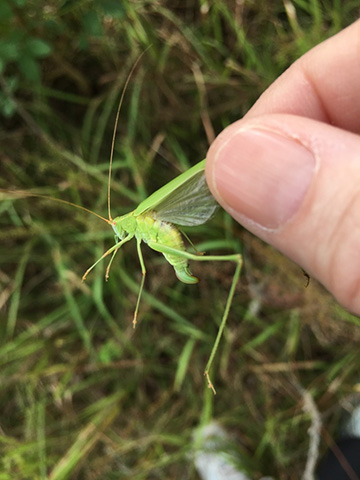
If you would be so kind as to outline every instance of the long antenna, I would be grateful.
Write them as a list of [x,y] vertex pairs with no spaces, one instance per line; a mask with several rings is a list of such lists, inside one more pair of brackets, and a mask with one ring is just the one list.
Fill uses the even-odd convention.
[[0,193],[4,193],[9,194],[13,197],[19,196],[24,197],[32,197],[41,198],[68,205],[72,206],[92,214],[110,225],[111,221],[107,219],[87,208],[68,201],[41,194],[38,194],[25,191],[18,190],[13,192],[10,190],[0,189]]
[[141,53],[135,62],[130,71],[128,75],[122,92],[117,111],[113,133],[111,147],[110,159],[108,177],[108,217],[110,221],[112,220],[111,213],[110,199],[111,189],[111,179],[113,159],[114,150],[116,135],[118,124],[120,111],[122,106],[125,94],[129,83],[133,73],[141,59],[146,52],[152,45],[150,45]]

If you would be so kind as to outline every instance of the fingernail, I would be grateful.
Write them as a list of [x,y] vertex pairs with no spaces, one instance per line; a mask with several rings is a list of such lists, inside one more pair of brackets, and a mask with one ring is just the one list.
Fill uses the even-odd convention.
[[298,210],[303,201],[312,179],[315,168],[315,159],[311,152],[297,141],[280,132],[276,133],[266,130],[248,128],[237,131],[221,145],[215,157],[214,176],[215,186],[224,207],[228,207],[230,211],[248,219],[252,222],[267,229],[277,229],[291,219]]

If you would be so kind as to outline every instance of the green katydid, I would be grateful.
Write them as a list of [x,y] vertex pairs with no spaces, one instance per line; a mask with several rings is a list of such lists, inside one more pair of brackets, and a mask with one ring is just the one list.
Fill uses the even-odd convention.
[[242,258],[240,254],[202,256],[193,254],[186,251],[178,226],[196,226],[207,222],[213,215],[219,206],[207,187],[205,176],[205,160],[203,160],[159,189],[138,205],[136,209],[129,213],[112,219],[109,206],[109,221],[116,235],[118,242],[104,253],[83,275],[83,280],[85,280],[90,271],[105,257],[112,254],[105,276],[108,280],[110,267],[115,255],[124,244],[134,238],[137,242],[137,250],[142,272],[142,277],[134,314],[133,325],[136,325],[141,296],[144,286],[146,271],[141,249],[141,242],[147,243],[150,248],[162,253],[168,262],[173,266],[177,278],[184,283],[191,284],[196,284],[199,280],[191,274],[188,265],[188,260],[201,261],[232,261],[236,262],[236,267],[227,301],[215,343],[205,370],[205,374],[209,387],[215,391],[209,376],[210,369],[226,322],[242,266]]
[[110,208],[110,183],[113,152],[112,150],[110,160],[108,191],[108,219],[90,210],[67,201],[41,195],[25,193],[26,195],[47,198],[79,208],[93,214],[112,226],[117,238],[117,243],[107,250],[85,273],[82,278],[84,280],[93,268],[106,257],[112,253],[112,256],[106,270],[105,279],[109,279],[109,271],[115,255],[124,244],[134,238],[137,242],[137,250],[142,272],[142,276],[132,324],[136,325],[140,302],[145,280],[146,270],[141,249],[141,242],[147,243],[150,248],[163,254],[167,261],[172,265],[179,280],[187,284],[196,284],[200,280],[191,274],[188,264],[188,260],[199,261],[235,261],[236,267],[224,311],[216,339],[204,372],[210,388],[216,393],[209,375],[212,364],[227,320],[242,266],[242,258],[240,254],[217,255],[209,255],[193,254],[186,251],[178,226],[197,226],[209,221],[219,206],[210,192],[205,180],[205,160],[200,162],[159,189],[138,205],[136,209],[129,213],[112,219]]

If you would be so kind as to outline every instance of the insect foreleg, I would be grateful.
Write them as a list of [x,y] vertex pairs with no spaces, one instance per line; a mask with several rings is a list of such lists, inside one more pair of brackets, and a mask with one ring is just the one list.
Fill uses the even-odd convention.
[[137,250],[142,272],[142,277],[139,291],[135,310],[133,320],[133,327],[135,328],[137,322],[137,318],[140,302],[141,297],[144,285],[146,273],[146,269],[142,254],[141,247],[141,240],[137,238]]
[[149,247],[162,253],[166,253],[180,256],[181,257],[196,261],[233,261],[236,263],[236,267],[229,292],[224,311],[218,331],[216,339],[204,372],[204,374],[207,380],[209,388],[211,388],[216,395],[216,392],[210,378],[210,370],[218,348],[227,320],[237,284],[240,276],[242,265],[242,257],[240,254],[220,255],[198,256],[185,251],[178,250],[159,243],[149,242]]
[[128,235],[128,236],[118,243],[117,243],[112,247],[105,252],[91,267],[89,267],[85,273],[82,278],[83,282],[92,269],[103,259],[111,253],[113,252],[115,253],[119,249],[120,249],[123,244],[127,242],[133,238],[133,235]]

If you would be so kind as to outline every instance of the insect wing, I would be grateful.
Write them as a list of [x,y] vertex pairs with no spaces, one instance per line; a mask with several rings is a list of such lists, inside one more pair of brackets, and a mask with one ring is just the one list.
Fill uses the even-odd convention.
[[195,226],[200,225],[208,221],[215,213],[219,206],[210,192],[206,182],[204,170],[201,170],[181,185],[155,207],[156,216],[161,220],[184,226]]
[[148,211],[154,211],[159,219],[180,225],[187,226],[194,226],[203,224],[213,216],[218,206],[215,200],[212,196],[207,186],[205,178],[205,160],[203,160],[156,191],[146,199],[140,203],[133,213],[135,216],[143,214]]

